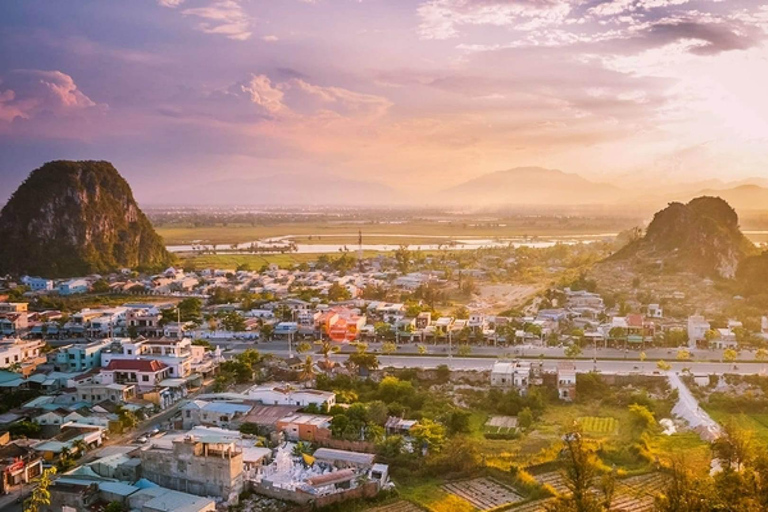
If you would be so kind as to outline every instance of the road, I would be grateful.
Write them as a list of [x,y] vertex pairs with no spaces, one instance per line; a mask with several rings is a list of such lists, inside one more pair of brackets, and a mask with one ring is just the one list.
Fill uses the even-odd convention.
[[[531,358],[542,356],[546,358],[565,358],[565,347],[545,347],[530,344],[511,346],[481,346],[471,345],[472,355],[491,357],[501,356]],[[232,353],[237,353],[249,348],[255,348],[260,351],[278,353],[288,351],[288,342],[284,340],[275,340],[255,343],[229,339],[230,340],[210,340],[213,344],[218,345]],[[640,350],[612,348],[600,348],[596,350],[590,347],[583,349],[581,357],[591,359],[596,355],[600,359],[622,359],[640,361]],[[676,360],[678,349],[674,348],[647,348],[643,351],[647,361],[664,360],[670,362]],[[714,350],[696,349],[691,351],[691,359],[705,361],[721,361],[723,356],[723,350]],[[397,354],[419,354],[419,343],[402,343],[397,346]],[[425,344],[429,354],[442,355],[447,355],[448,347],[447,343],[439,344]],[[744,350],[738,355],[737,362],[755,361],[755,351]],[[382,343],[368,343],[368,350],[380,353],[382,348]],[[356,348],[351,345],[340,345],[342,353],[353,352]],[[294,355],[298,343],[293,341],[292,346]],[[453,347],[454,354],[458,348],[454,342]]]
[[721,432],[720,426],[711,418],[707,412],[702,409],[696,399],[677,374],[673,372],[669,372],[669,381],[672,388],[677,390],[679,399],[677,403],[672,410],[673,414],[686,420],[692,429],[696,429],[704,441],[711,441],[717,438]]

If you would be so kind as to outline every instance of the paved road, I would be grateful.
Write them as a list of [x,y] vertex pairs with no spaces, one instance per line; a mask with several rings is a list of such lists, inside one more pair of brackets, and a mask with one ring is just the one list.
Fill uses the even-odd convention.
[[[537,357],[542,356],[550,358],[565,358],[564,347],[543,347],[534,345],[500,346],[480,346],[472,345],[472,355],[483,356]],[[216,340],[210,342],[223,348],[238,352],[250,348],[255,348],[261,351],[270,352],[287,351],[289,343],[285,340],[275,340],[264,342],[246,342],[238,340]],[[583,349],[581,357],[592,358],[596,353],[599,358],[635,360],[640,360],[640,349],[599,348],[596,350],[590,347]],[[647,348],[643,351],[647,360],[656,360],[675,361],[678,350],[675,348]],[[714,350],[696,349],[691,351],[692,359],[717,361],[722,360],[723,350]],[[415,355],[419,353],[419,343],[405,343],[398,345],[397,354],[411,354]],[[448,354],[448,343],[425,344],[429,354]],[[755,361],[755,351],[744,350],[739,354],[738,361]],[[369,351],[380,352],[383,343],[368,343]],[[355,348],[349,345],[341,345],[342,352],[353,352]],[[294,353],[298,343],[294,341],[292,345]],[[454,343],[452,351],[456,352],[457,347]]]
[[672,411],[673,414],[686,420],[692,429],[696,429],[704,441],[711,441],[717,438],[720,434],[721,430],[719,425],[711,418],[707,412],[702,409],[696,399],[677,374],[673,372],[669,372],[669,381],[672,388],[678,390],[678,395],[679,399]]

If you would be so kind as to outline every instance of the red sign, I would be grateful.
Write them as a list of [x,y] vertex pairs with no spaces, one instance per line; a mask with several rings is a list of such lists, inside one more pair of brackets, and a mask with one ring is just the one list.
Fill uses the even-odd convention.
[[24,464],[25,465],[23,460],[20,460],[15,462],[11,465],[6,468],[6,472],[13,472],[18,471],[24,468]]

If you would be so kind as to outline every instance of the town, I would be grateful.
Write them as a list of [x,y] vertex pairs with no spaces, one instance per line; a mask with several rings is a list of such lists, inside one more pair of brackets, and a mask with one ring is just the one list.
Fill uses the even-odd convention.
[[[672,317],[664,310],[685,311],[686,295],[678,290],[650,301],[605,299],[582,273],[561,286],[533,287],[524,295],[483,296],[482,287],[498,285],[500,255],[481,254],[470,267],[457,255],[424,256],[403,246],[394,254],[365,258],[345,253],[282,269],[273,263],[260,269],[169,269],[152,275],[129,271],[56,280],[33,276],[4,280],[0,308],[0,377],[3,473],[2,492],[12,502],[51,468],[57,477],[46,486],[51,500],[39,510],[140,510],[144,511],[285,510],[382,501],[381,510],[439,509],[433,500],[452,510],[503,508],[540,511],[565,488],[546,450],[523,457],[493,444],[541,436],[551,408],[595,436],[624,436],[618,422],[648,422],[641,430],[691,443],[698,449],[722,435],[722,427],[696,403],[715,374],[763,375],[768,357],[768,317],[755,318],[708,318],[700,314]],[[651,510],[664,476],[639,456],[627,464],[633,476],[618,480],[628,510]],[[461,485],[448,480],[426,498],[409,499],[408,473],[421,458],[430,474],[456,474]],[[621,398],[605,407],[590,406],[608,384],[646,396],[620,413]],[[596,249],[574,246],[539,250],[571,255]],[[718,380],[719,402],[708,410],[723,412],[724,383]],[[473,434],[484,440],[471,447]],[[511,300],[504,311],[490,312]]]

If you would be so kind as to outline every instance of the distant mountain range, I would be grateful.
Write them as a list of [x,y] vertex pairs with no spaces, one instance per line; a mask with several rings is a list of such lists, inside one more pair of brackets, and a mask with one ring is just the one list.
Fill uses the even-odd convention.
[[534,167],[522,167],[484,175],[448,189],[438,195],[441,200],[455,204],[470,205],[501,206],[512,205],[569,205],[614,204],[622,193],[621,189],[610,184],[592,182],[576,174],[571,174],[556,170]]

